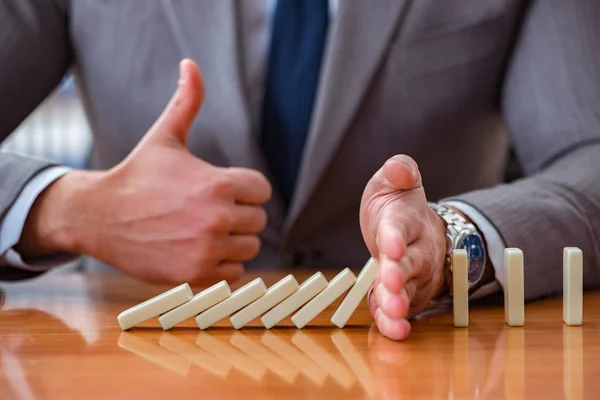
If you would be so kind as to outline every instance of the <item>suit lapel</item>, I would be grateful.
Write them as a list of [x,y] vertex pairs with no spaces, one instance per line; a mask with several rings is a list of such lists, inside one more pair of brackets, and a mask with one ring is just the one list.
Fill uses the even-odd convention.
[[353,0],[340,1],[333,29],[329,36],[309,135],[303,157],[295,194],[286,223],[286,229],[290,228],[306,204],[336,151],[378,68],[392,37],[396,31],[404,10],[411,0],[381,0],[375,1]]
[[[198,63],[202,71],[206,87],[206,98],[198,121],[200,128],[216,133],[215,138],[229,162],[234,165],[256,169],[266,173],[265,163],[256,141],[252,136],[249,110],[242,75],[242,68],[239,36],[237,20],[237,5],[235,0],[223,0],[204,2],[181,0],[161,0],[164,12],[177,45],[183,57],[190,57]],[[207,114],[208,118],[201,117]]]

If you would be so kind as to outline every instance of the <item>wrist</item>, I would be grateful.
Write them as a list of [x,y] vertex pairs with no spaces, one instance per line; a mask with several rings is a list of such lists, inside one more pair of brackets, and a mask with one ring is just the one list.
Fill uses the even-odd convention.
[[16,249],[25,258],[41,257],[58,253],[71,253],[78,254],[85,253],[85,247],[86,237],[85,232],[82,228],[82,219],[85,215],[85,206],[90,193],[94,193],[93,187],[100,173],[87,171],[72,171],[59,178],[45,189],[37,198],[28,214],[21,237]]
[[444,274],[448,290],[452,295],[452,280],[453,282],[451,259],[452,251],[456,249],[463,249],[467,251],[469,261],[468,278],[468,285],[470,293],[478,289],[479,287],[488,282],[488,276],[490,268],[490,264],[488,256],[487,247],[484,236],[473,220],[459,210],[446,204],[428,203],[432,210],[443,220],[446,227],[446,256],[444,270]]
[[431,212],[435,235],[434,256],[434,266],[436,273],[433,275],[438,278],[435,286],[435,290],[433,298],[438,298],[448,293],[448,283],[446,282],[445,271],[445,266],[447,247],[447,236],[446,231],[447,229],[443,219],[432,210]]
[[482,239],[486,252],[486,256],[485,267],[484,272],[482,278],[479,283],[475,289],[492,282],[495,278],[495,272],[491,263],[489,256],[488,246],[485,237],[474,221],[466,214],[460,210],[452,206],[445,204],[447,208],[462,216],[467,222],[473,225],[479,234]]

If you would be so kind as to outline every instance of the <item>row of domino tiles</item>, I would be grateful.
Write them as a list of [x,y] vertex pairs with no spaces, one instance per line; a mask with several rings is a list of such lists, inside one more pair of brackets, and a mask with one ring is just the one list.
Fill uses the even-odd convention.
[[[565,324],[577,326],[582,324],[583,314],[583,255],[581,249],[574,247],[564,247],[563,252],[563,320]],[[525,321],[524,312],[524,261],[522,249],[514,248],[507,248],[504,252],[504,281],[505,321],[510,326],[524,326]],[[468,261],[467,252],[461,249],[453,251],[452,258],[453,296],[454,327],[468,327],[469,319]]]
[[187,283],[179,286],[122,312],[117,319],[123,331],[157,316],[163,329],[167,330],[188,319],[194,317],[200,329],[205,329],[227,317],[235,329],[240,329],[256,318],[260,318],[265,328],[269,329],[291,314],[293,323],[300,329],[308,324],[344,293],[348,292],[331,317],[331,322],[340,328],[344,327],[377,277],[378,264],[372,257],[363,268],[357,278],[348,267],[342,271],[329,282],[321,272],[317,272],[300,285],[291,274],[267,289],[261,277],[257,278],[232,293],[228,284],[224,280],[195,295]]

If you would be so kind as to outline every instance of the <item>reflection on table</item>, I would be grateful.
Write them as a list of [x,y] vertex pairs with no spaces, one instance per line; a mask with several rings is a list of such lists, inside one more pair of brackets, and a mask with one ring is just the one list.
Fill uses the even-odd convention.
[[[316,388],[322,388],[328,380],[346,391],[361,392],[369,399],[417,395],[424,398],[490,398],[498,396],[517,400],[525,398],[526,364],[525,329],[503,327],[491,349],[487,349],[475,335],[470,335],[468,329],[453,329],[452,335],[442,338],[432,338],[418,347],[390,341],[382,337],[373,329],[368,333],[368,350],[366,354],[347,331],[338,329],[317,332],[296,330],[230,331],[221,329],[213,331],[200,331],[194,336],[187,332],[142,333],[122,332],[118,341],[118,346],[178,375],[187,375],[193,365],[226,382],[237,371],[249,377],[258,384],[272,384],[275,376],[280,379],[279,384],[304,386],[308,382]],[[563,337],[564,393],[567,398],[583,398],[583,351],[580,328],[565,327]],[[422,368],[429,369],[437,378],[422,387],[422,380],[412,380]],[[441,341],[452,340],[450,348]]]
[[[600,338],[597,332],[600,327],[600,294],[586,294],[586,314],[583,327],[562,326],[560,299],[528,305],[526,327],[512,329],[504,324],[502,307],[473,307],[469,329],[453,329],[451,313],[432,313],[413,322],[412,336],[406,342],[395,342],[382,337],[371,324],[367,309],[363,303],[347,329],[333,328],[328,320],[335,305],[316,320],[311,327],[299,331],[287,319],[271,331],[260,328],[260,321],[253,321],[248,328],[235,331],[226,320],[205,331],[199,331],[191,320],[168,332],[162,331],[156,320],[122,333],[116,322],[116,314],[131,305],[164,289],[139,284],[119,277],[58,273],[26,284],[2,285],[4,302],[0,311],[0,395],[1,399],[126,398],[271,398],[276,399],[337,397],[366,399],[437,398],[523,399],[534,398],[594,398],[600,390],[600,368],[596,355],[600,349]],[[270,284],[282,276],[265,277]]]

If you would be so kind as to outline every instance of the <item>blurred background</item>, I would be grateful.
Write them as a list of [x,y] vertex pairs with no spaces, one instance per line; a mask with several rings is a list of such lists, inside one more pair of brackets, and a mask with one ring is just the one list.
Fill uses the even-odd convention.
[[87,168],[92,141],[91,131],[82,106],[77,94],[72,76],[68,76],[63,81],[59,89],[52,95],[26,120],[20,126],[0,147],[0,151],[11,151],[30,156],[47,159],[65,165],[76,168]]

